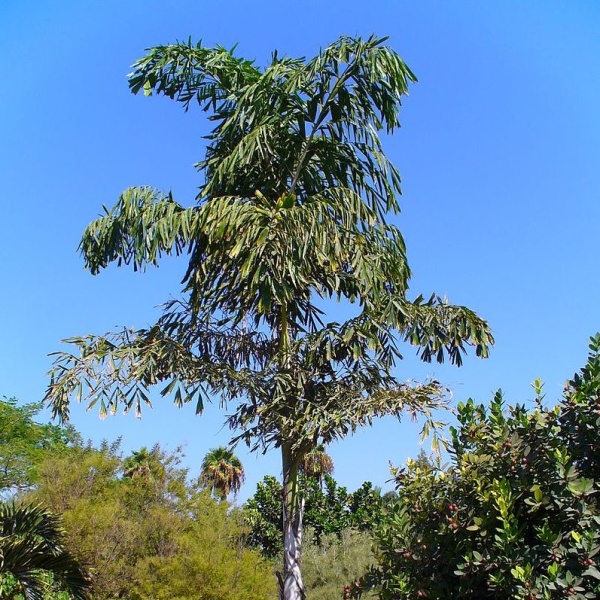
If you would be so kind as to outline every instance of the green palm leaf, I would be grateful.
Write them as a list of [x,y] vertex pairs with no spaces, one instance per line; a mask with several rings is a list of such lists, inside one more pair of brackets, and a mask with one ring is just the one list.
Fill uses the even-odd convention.
[[63,548],[63,534],[57,517],[39,506],[34,506],[0,503],[0,597],[3,597],[2,584],[3,576],[8,574],[16,584],[16,589],[28,600],[42,600],[53,585],[58,589],[66,591],[73,600],[84,600],[89,597],[90,581],[89,576],[80,563],[67,551]]

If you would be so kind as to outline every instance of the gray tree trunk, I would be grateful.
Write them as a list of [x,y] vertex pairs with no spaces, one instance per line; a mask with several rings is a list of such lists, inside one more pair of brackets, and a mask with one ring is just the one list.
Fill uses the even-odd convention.
[[283,575],[279,577],[279,600],[305,600],[306,594],[301,574],[300,562],[302,538],[302,522],[304,506],[304,500],[300,498],[298,491],[298,468],[297,461],[293,461],[289,449],[282,445],[283,481],[283,538],[284,554]]

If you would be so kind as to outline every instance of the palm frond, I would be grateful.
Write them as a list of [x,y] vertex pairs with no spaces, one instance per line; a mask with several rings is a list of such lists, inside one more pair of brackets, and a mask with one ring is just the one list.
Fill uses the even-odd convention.
[[49,590],[51,581],[60,589],[67,591],[70,597],[76,600],[87,600],[90,588],[90,578],[84,567],[63,547],[63,534],[58,517],[39,506],[23,505],[12,503],[0,503],[0,573],[9,573],[16,581],[19,591],[28,600],[43,600]]
[[194,208],[185,209],[174,200],[171,194],[164,195],[149,187],[138,187],[125,190],[111,211],[105,208],[105,215],[94,221],[86,228],[79,247],[85,261],[85,265],[94,275],[114,261],[120,264],[133,264],[134,270],[143,269],[149,264],[156,265],[163,254],[182,254],[197,235],[197,214]]
[[223,110],[222,103],[231,94],[258,78],[260,74],[250,61],[235,57],[231,51],[219,46],[213,49],[203,47],[201,42],[193,45],[190,38],[187,43],[180,43],[164,46],[158,46],[150,50],[146,56],[135,63],[129,77],[129,85],[132,92],[137,93],[142,89],[147,95],[154,91],[181,102],[187,110],[191,101],[195,100],[206,109]]

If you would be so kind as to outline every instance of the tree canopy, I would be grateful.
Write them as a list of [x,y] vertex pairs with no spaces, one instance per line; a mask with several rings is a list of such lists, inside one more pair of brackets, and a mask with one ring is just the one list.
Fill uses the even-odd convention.
[[[399,125],[400,99],[415,76],[381,38],[358,39],[342,38],[308,61],[274,56],[264,71],[221,47],[212,49],[190,43],[156,47],[137,63],[129,81],[133,92],[162,93],[188,107],[196,101],[215,123],[204,160],[197,164],[205,179],[197,204],[186,209],[170,196],[145,187],[126,190],[114,207],[87,228],[80,246],[87,267],[93,274],[114,261],[139,269],[157,263],[163,253],[190,254],[181,298],[167,303],[159,321],[152,328],[68,340],[80,348],[81,356],[58,352],[48,397],[55,415],[67,417],[70,396],[87,397],[105,413],[123,403],[126,409],[149,403],[149,386],[167,380],[164,395],[172,393],[177,404],[193,400],[201,412],[206,390],[242,401],[229,422],[265,445],[297,437],[301,430],[283,415],[300,416],[315,440],[330,441],[375,414],[387,412],[402,394],[376,394],[381,390],[405,392],[407,404],[416,406],[437,389],[433,385],[422,394],[403,389],[388,373],[400,353],[395,332],[417,347],[423,359],[450,360],[460,364],[467,344],[474,344],[477,355],[486,356],[492,340],[488,325],[467,308],[450,305],[437,298],[406,300],[409,272],[402,235],[383,219],[386,212],[399,210],[400,177],[383,153],[378,130],[394,131]],[[344,298],[360,306],[359,315],[343,323],[323,322],[317,297]],[[340,420],[314,425],[335,408]],[[287,389],[300,386],[290,405]],[[270,410],[256,410],[270,399]],[[293,368],[296,381],[288,381]]]

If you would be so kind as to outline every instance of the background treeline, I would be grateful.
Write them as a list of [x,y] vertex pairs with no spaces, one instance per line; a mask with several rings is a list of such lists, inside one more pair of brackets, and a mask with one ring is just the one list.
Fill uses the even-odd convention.
[[[275,477],[265,477],[252,498],[241,508],[228,502],[227,497],[238,491],[244,480],[243,466],[230,450],[218,447],[207,454],[195,479],[181,464],[183,454],[180,449],[170,452],[158,445],[123,455],[119,440],[97,446],[84,442],[74,428],[36,423],[40,405],[20,405],[13,399],[0,401],[0,459],[3,499],[26,509],[42,506],[53,515],[59,515],[64,547],[89,573],[91,598],[103,599],[126,598],[134,599],[264,599],[277,597],[275,571],[280,568],[282,547],[281,534],[281,485]],[[330,476],[334,466],[321,464],[331,460],[323,449],[317,449],[306,461],[302,487],[306,496],[307,543],[304,560],[311,598],[339,597],[344,584],[359,577],[371,563],[371,530],[391,500],[368,482],[351,494]],[[28,591],[7,568],[0,567],[0,598],[20,597],[19,592]],[[41,580],[42,598],[68,598],[49,572]],[[7,545],[10,535],[0,536],[0,551]],[[311,459],[322,465],[310,465]]]
[[[181,451],[166,452],[157,445],[150,450],[144,448],[125,458],[119,450],[120,442],[104,443],[98,448],[85,444],[71,429],[58,436],[56,428],[36,425],[31,419],[35,406],[17,407],[13,401],[2,402],[3,415],[10,413],[12,419],[3,422],[4,494],[13,493],[25,507],[41,505],[61,516],[66,548],[90,571],[92,585],[90,597],[99,599],[118,598],[223,599],[232,598],[264,599],[273,597],[274,584],[271,565],[245,543],[247,530],[242,512],[219,500],[198,480],[189,479],[187,470],[180,466]],[[28,438],[18,445],[12,445],[9,438],[11,431],[19,436],[26,431]],[[0,569],[4,594],[0,590],[0,597],[9,597],[6,586],[11,576]],[[20,423],[19,428],[5,429],[5,423]],[[47,586],[50,598],[54,587]]]
[[[588,363],[566,384],[563,397],[556,406],[546,403],[540,382],[535,382],[535,401],[526,405],[506,406],[499,391],[487,406],[470,400],[457,406],[456,425],[449,430],[448,465],[422,454],[394,472],[397,491],[385,494],[368,482],[351,493],[334,480],[331,460],[323,446],[315,449],[301,466],[306,532],[302,566],[310,600],[359,597],[390,599],[426,598],[517,599],[596,598],[600,592],[600,523],[598,489],[600,472],[600,335],[591,340]],[[56,563],[57,549],[83,569],[44,572],[36,599],[74,597],[148,599],[275,599],[277,594],[274,573],[281,563],[281,485],[275,477],[265,477],[246,504],[238,508],[227,501],[244,481],[243,466],[228,449],[215,449],[205,457],[195,480],[181,465],[182,451],[169,452],[157,445],[123,456],[119,441],[95,447],[84,442],[74,429],[35,423],[37,405],[20,406],[13,400],[0,401],[0,471],[4,501],[0,537],[0,598],[20,598],[19,578],[7,565],[17,542],[26,538],[11,528],[17,507],[33,507],[62,517],[54,525],[60,540],[54,546],[41,544],[43,530],[32,532],[38,554],[45,548]],[[69,588],[69,577],[88,576],[88,586]]]

